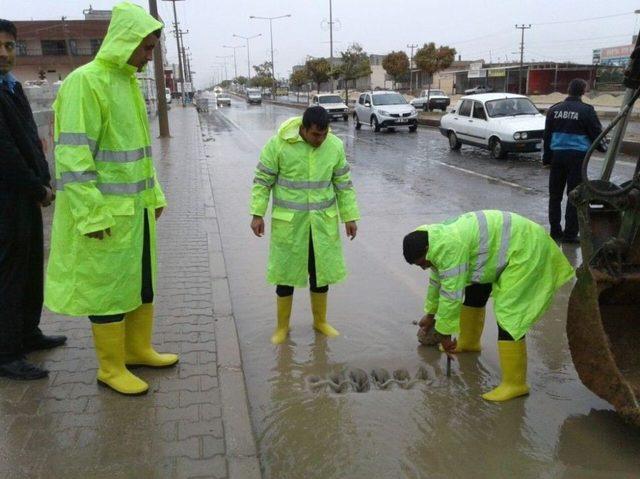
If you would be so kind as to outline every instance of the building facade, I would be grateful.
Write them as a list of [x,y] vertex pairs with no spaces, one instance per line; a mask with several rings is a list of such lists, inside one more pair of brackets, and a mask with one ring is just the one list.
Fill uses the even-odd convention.
[[15,21],[18,34],[16,49],[17,56],[13,74],[23,82],[47,81],[52,82],[64,80],[68,74],[76,68],[91,61],[99,49],[108,29],[111,11],[97,11],[91,10],[85,11],[85,20],[68,20],[64,17],[60,20]]

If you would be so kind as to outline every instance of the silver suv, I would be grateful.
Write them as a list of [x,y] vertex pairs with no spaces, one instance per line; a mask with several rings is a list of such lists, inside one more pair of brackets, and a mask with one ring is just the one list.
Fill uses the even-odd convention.
[[393,91],[373,91],[361,94],[360,96],[353,116],[356,129],[360,129],[362,123],[369,124],[374,131],[379,132],[381,128],[392,128],[398,126],[408,126],[410,132],[415,132],[418,126],[416,109],[406,101],[402,95]]

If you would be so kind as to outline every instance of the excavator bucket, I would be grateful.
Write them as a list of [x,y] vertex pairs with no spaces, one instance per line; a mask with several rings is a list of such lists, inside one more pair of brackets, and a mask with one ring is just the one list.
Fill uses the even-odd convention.
[[[577,209],[580,226],[581,244],[583,263],[577,271],[577,280],[570,297],[566,329],[572,358],[581,381],[596,394],[613,405],[619,414],[630,423],[640,427],[640,160],[638,157],[632,179],[619,185],[610,181],[616,160],[621,148],[630,114],[634,104],[640,97],[640,37],[638,37],[623,82],[626,89],[620,112],[594,141],[586,155],[582,167],[582,184],[571,193],[570,199]],[[599,179],[590,180],[588,176],[590,159],[596,149],[606,152]],[[606,136],[612,130],[611,141],[607,149]]]
[[[626,267],[620,276],[615,277],[585,262],[577,271],[577,281],[570,296],[567,323],[567,333],[572,359],[581,380],[593,392],[613,405],[620,415],[633,424],[640,427],[640,268]],[[602,244],[617,233],[619,226],[619,214],[612,210],[604,211],[600,209],[590,215],[592,239],[596,244]]]

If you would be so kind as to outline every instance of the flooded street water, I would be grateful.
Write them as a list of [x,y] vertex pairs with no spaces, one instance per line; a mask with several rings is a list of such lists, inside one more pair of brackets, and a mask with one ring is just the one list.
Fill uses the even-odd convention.
[[[332,130],[344,140],[362,215],[356,240],[343,242],[349,276],[344,283],[329,287],[329,320],[342,334],[331,341],[313,333],[308,289],[296,289],[289,342],[276,348],[268,341],[275,325],[275,288],[265,281],[269,237],[257,238],[249,231],[249,195],[260,148],[284,120],[300,111],[272,105],[249,106],[233,96],[231,107],[201,115],[234,311],[238,327],[254,430],[259,444],[261,464],[266,478],[577,478],[640,478],[640,433],[624,424],[605,402],[596,397],[580,383],[572,363],[565,334],[566,307],[571,284],[565,286],[550,309],[527,337],[530,395],[501,404],[483,401],[480,396],[501,380],[496,348],[497,327],[489,304],[481,352],[458,355],[449,378],[445,375],[446,360],[437,350],[417,345],[415,320],[420,319],[428,278],[425,272],[404,262],[401,244],[404,235],[419,225],[441,221],[464,212],[481,209],[502,209],[516,212],[547,226],[547,172],[535,157],[492,160],[486,152],[464,146],[460,153],[449,152],[447,141],[437,130],[421,129],[414,135],[405,131],[375,133],[366,126],[356,132],[350,122],[332,122]],[[358,368],[370,373],[374,368],[406,369],[412,377],[423,367],[428,377],[407,390],[394,384],[384,390],[374,386],[367,392],[334,392],[329,388],[311,388],[310,377],[324,378]],[[573,245],[562,248],[574,266],[580,263],[579,249]],[[631,174],[629,165],[619,167],[619,175]]]

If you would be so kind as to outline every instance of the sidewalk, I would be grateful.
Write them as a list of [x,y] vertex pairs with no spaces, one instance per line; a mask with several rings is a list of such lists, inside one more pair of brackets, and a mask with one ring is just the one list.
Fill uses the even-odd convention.
[[[178,367],[164,370],[139,369],[135,372],[150,383],[149,394],[132,399],[98,387],[95,380],[97,364],[88,320],[43,313],[42,327],[45,333],[69,335],[68,345],[53,351],[34,353],[29,358],[51,370],[48,380],[29,382],[0,381],[0,477],[8,479],[21,478],[234,478],[251,479],[261,477],[250,424],[244,379],[217,222],[196,109],[175,106],[170,113],[172,139],[153,142],[155,162],[169,205],[159,222],[159,281],[156,303],[157,318],[153,340],[159,350],[181,353]],[[47,211],[46,222],[50,222],[51,211]]]

